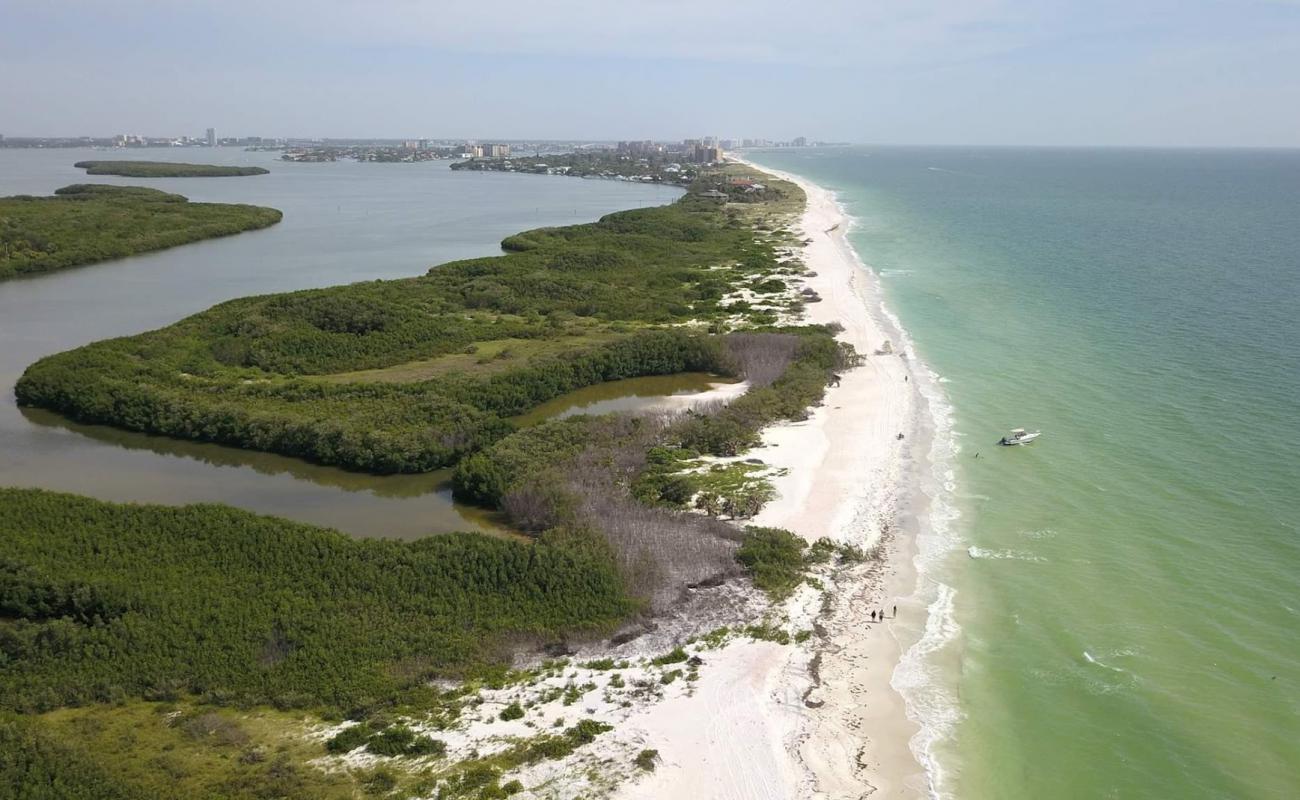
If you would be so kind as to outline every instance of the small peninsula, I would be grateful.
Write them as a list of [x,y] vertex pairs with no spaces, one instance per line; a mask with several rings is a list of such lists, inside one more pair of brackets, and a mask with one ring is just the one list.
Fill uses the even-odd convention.
[[[605,797],[647,778],[673,742],[656,720],[757,653],[790,652],[817,636],[811,611],[877,559],[854,542],[790,532],[758,515],[793,508],[791,447],[759,448],[775,426],[798,432],[818,423],[828,387],[861,374],[865,337],[846,340],[837,314],[816,312],[846,292],[808,268],[808,229],[795,226],[808,201],[802,187],[738,163],[706,167],[674,204],[609,214],[597,222],[527,231],[504,239],[505,254],[438,265],[423,276],[231,300],[153,332],[98,342],[42,359],[29,368],[14,390],[20,403],[119,428],[284,454],[372,473],[427,472],[450,466],[455,496],[498,513],[513,531],[499,538],[457,532],[410,542],[348,539],[336,532],[223,507],[121,505],[36,490],[0,490],[0,580],[9,587],[0,645],[10,667],[0,679],[0,746],[19,754],[20,771],[131,796],[342,798],[364,793],[420,798]],[[577,389],[633,377],[703,373],[738,380],[726,399],[647,414],[576,415],[522,423],[519,415]]]
[[251,166],[233,166],[135,160],[111,160],[101,161],[94,160],[76,162],[73,166],[86,170],[87,175],[109,175],[138,178],[197,177],[227,177],[261,175],[270,173],[266,168]]
[[241,204],[193,203],[183,196],[142,187],[77,184],[58,189],[53,196],[42,197],[22,195],[0,198],[0,280],[110,260],[202,240],[267,227],[281,221],[282,213],[277,209]]

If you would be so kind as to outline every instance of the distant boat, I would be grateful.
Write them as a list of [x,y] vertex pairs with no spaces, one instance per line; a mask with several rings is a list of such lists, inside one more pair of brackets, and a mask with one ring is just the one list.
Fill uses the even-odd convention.
[[997,444],[1005,446],[1018,445],[1024,445],[1038,438],[1042,433],[1038,431],[1029,432],[1022,428],[1011,429],[1010,434],[1001,438]]

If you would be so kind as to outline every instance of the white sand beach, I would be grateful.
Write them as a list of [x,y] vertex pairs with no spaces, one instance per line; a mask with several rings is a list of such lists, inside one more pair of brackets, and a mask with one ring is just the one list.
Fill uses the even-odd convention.
[[[874,277],[862,267],[844,236],[849,223],[831,193],[796,177],[777,173],[803,187],[809,199],[798,230],[810,242],[802,252],[807,268],[816,274],[805,281],[823,299],[807,307],[810,322],[842,324],[842,337],[866,357],[862,366],[843,373],[841,385],[828,389],[825,403],[807,421],[770,428],[755,456],[786,471],[773,481],[780,495],[753,522],[787,528],[812,541],[823,537],[877,552],[875,558],[838,576],[821,610],[815,590],[800,591],[786,606],[791,621],[813,626],[818,632],[802,644],[782,646],[741,640],[711,654],[695,693],[649,707],[627,721],[637,739],[658,750],[663,763],[654,773],[621,788],[619,798],[916,798],[926,793],[926,777],[907,745],[917,727],[905,717],[903,701],[889,681],[903,651],[920,636],[926,608],[908,601],[915,584],[913,532],[898,524],[925,433],[917,419],[921,398],[897,340],[884,347],[891,334]],[[890,616],[882,623],[872,623],[870,613],[883,608]]]

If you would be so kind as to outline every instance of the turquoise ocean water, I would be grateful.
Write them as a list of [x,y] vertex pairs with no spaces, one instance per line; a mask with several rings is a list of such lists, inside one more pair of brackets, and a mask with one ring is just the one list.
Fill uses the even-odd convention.
[[[912,148],[854,148],[755,152],[756,163],[796,173],[835,191],[855,221],[849,236],[864,261],[881,275],[887,303],[911,335],[916,353],[938,376],[951,411],[951,498],[957,511],[945,555],[922,560],[922,589],[933,611],[925,637],[894,677],[924,729],[913,745],[928,764],[936,797],[973,798],[1295,798],[1300,790],[1300,151],[1212,151]],[[1015,425],[1043,429],[1043,439],[1026,448],[997,448],[993,442]]]

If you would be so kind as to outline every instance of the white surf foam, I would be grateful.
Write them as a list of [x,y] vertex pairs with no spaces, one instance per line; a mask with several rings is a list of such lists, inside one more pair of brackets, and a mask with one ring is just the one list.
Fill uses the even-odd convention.
[[928,606],[924,633],[914,646],[904,653],[891,679],[891,686],[905,698],[909,717],[918,722],[920,728],[909,743],[913,754],[926,771],[929,780],[931,797],[941,800],[950,796],[945,790],[945,773],[937,752],[939,745],[950,739],[963,716],[955,694],[941,675],[936,656],[960,635],[961,629],[955,618],[955,590],[946,584],[936,583],[934,587],[935,600]]
[[[944,378],[917,357],[915,343],[899,318],[884,304],[881,280],[849,245],[857,264],[875,285],[876,308],[870,310],[884,320],[898,344],[900,356],[908,360],[916,387],[928,410],[932,434],[927,473],[918,475],[924,505],[919,509],[915,564],[917,572],[917,587],[914,599],[928,609],[922,637],[902,655],[890,683],[903,699],[907,716],[919,726],[908,746],[927,774],[930,795],[938,800],[949,796],[945,788],[945,770],[938,753],[940,746],[951,739],[962,714],[955,691],[938,662],[939,655],[961,634],[955,615],[955,589],[933,577],[959,544],[956,464],[961,448],[954,426],[955,414],[943,388]],[[851,216],[847,234],[853,231],[856,222]]]
[[900,355],[908,360],[916,387],[928,410],[932,436],[926,474],[918,475],[924,505],[918,510],[917,554],[914,561],[917,572],[916,601],[928,608],[922,637],[902,655],[890,683],[904,700],[907,716],[919,726],[908,746],[927,774],[930,795],[937,800],[950,796],[945,788],[946,774],[938,749],[951,739],[962,714],[955,691],[939,663],[940,655],[962,632],[955,618],[956,590],[934,577],[959,544],[957,522],[961,515],[958,506],[956,464],[961,448],[954,426],[954,412],[944,390],[945,379],[917,357],[915,343],[896,315],[884,303],[879,278],[853,251],[859,266],[876,284],[874,296],[880,300],[873,312],[886,321],[899,346]]
[[[955,413],[943,387],[947,380],[918,357],[914,341],[899,319],[884,303],[879,288],[875,296],[882,299],[877,312],[888,322],[898,340],[900,354],[909,361],[918,390],[926,404],[933,433],[927,458],[929,474],[919,475],[922,495],[928,501],[918,512],[919,529],[916,540],[917,600],[928,608],[922,637],[903,654],[890,682],[904,700],[907,716],[919,726],[908,746],[927,774],[930,797],[941,800],[950,796],[945,784],[947,774],[939,754],[940,747],[951,740],[962,713],[953,683],[939,662],[943,653],[962,633],[955,616],[957,590],[934,577],[960,545],[956,465],[962,449],[955,426]],[[872,272],[855,252],[859,265],[872,276]]]
[[967,549],[969,557],[975,559],[1014,560],[1030,562],[1047,562],[1045,558],[1027,552],[1010,550],[991,550],[972,546]]

